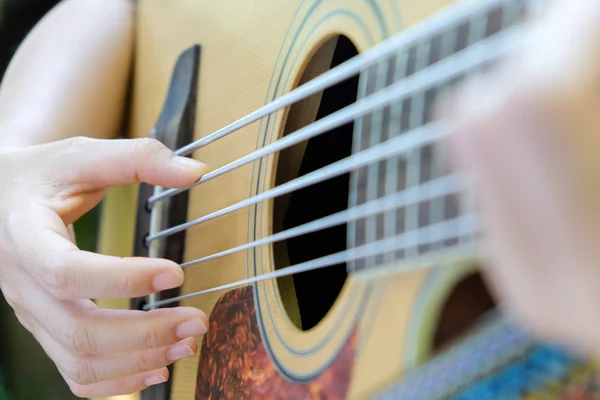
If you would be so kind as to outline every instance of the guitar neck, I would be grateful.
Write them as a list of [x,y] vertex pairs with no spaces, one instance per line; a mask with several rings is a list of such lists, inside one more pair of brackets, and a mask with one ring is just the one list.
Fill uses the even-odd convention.
[[520,0],[487,0],[461,4],[447,9],[390,40],[404,40],[398,51],[362,71],[360,76],[359,101],[367,101],[388,92],[396,94],[394,100],[356,121],[353,142],[356,155],[378,146],[382,148],[398,147],[394,155],[357,169],[351,175],[350,207],[355,207],[375,202],[396,201],[397,206],[390,210],[353,221],[349,224],[349,246],[353,251],[348,265],[357,278],[371,279],[375,276],[477,258],[477,238],[479,231],[473,204],[468,191],[468,177],[456,175],[449,167],[444,142],[446,135],[444,124],[436,120],[435,104],[459,83],[484,72],[518,43],[519,31],[516,26],[530,8],[533,2]]

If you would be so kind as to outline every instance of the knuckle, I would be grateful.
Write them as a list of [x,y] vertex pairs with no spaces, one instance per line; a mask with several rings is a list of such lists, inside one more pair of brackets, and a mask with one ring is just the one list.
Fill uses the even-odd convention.
[[71,285],[73,281],[71,274],[69,270],[64,263],[62,257],[57,256],[51,258],[41,269],[41,278],[44,285],[51,295],[60,299],[67,300],[72,299],[74,294]]
[[153,138],[143,138],[138,140],[138,144],[142,153],[146,154],[148,153],[154,156],[160,155],[164,153],[170,154],[171,152],[165,145],[158,140]]
[[88,385],[92,383],[98,382],[95,372],[93,368],[87,360],[81,359],[77,359],[72,361],[68,362],[64,369],[65,373],[75,384],[80,385]]
[[117,289],[122,297],[129,298],[136,297],[138,291],[138,287],[136,279],[129,274],[123,272],[118,278],[116,284]]
[[162,344],[161,335],[156,328],[143,328],[138,330],[137,334],[139,346],[146,349],[153,348],[159,348]]
[[94,142],[94,139],[88,137],[80,136],[76,136],[64,140],[61,142],[62,146],[62,153],[67,156],[71,156],[89,152],[91,147]]
[[66,149],[67,148],[74,149],[74,148],[79,149],[83,148],[92,143],[93,139],[83,136],[76,136],[69,138],[64,141]]
[[64,370],[71,381],[77,385],[88,385],[105,381],[108,379],[107,375],[101,364],[96,361],[80,357],[69,362]]
[[[144,165],[143,169],[145,174],[155,175],[159,172],[159,168],[158,164],[165,160],[171,159],[173,156],[173,152],[166,147],[166,146],[156,139],[152,138],[144,138],[142,139],[135,139],[139,141],[137,143],[136,141],[138,157],[142,157],[144,161]],[[142,177],[140,176],[138,171],[138,180],[143,181]]]
[[114,395],[119,396],[128,394],[132,392],[132,388],[127,384],[125,380],[118,380],[114,382],[112,382],[111,393]]
[[61,342],[67,347],[76,353],[82,355],[93,354],[98,352],[99,344],[96,337],[86,325],[78,321],[72,321],[65,324],[61,330],[60,334]]
[[139,373],[152,371],[156,368],[155,363],[151,357],[145,354],[144,355],[140,355],[137,361],[138,374]]

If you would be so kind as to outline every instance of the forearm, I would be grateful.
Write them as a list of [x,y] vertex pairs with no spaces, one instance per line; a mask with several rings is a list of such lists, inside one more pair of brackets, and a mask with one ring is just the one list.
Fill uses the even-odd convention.
[[20,47],[7,70],[0,88],[0,147],[28,146],[78,136],[109,138],[119,135],[123,120],[133,54],[134,28],[134,2],[129,0],[69,0],[62,3],[49,13],[30,33]]

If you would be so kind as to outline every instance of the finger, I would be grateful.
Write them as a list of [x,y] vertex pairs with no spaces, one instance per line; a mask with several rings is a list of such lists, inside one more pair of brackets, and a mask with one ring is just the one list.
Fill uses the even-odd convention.
[[[87,326],[86,331],[94,337],[100,338],[94,347],[95,343],[84,343],[83,350],[87,350],[91,353],[113,353],[134,351],[158,348],[174,344],[184,339],[204,335],[208,330],[209,320],[205,312],[193,307],[179,307],[175,308],[157,309],[146,312],[133,310],[125,310],[93,309],[85,311],[79,320]],[[95,351],[95,347],[100,347],[100,351]],[[124,324],[130,325],[125,328]]]
[[101,298],[130,298],[144,296],[155,292],[178,287],[183,283],[184,276],[181,268],[175,263],[164,259],[142,258],[125,258],[106,256],[79,250],[69,239],[68,233],[61,219],[50,210],[44,208],[32,209],[26,215],[18,214],[13,215],[8,228],[16,251],[14,263],[22,265],[38,283],[54,296],[63,300]]
[[199,179],[207,170],[206,165],[190,158],[177,156],[159,141],[149,138],[108,140],[77,137],[41,146],[36,150],[40,152],[51,152],[56,160],[53,169],[60,179],[78,184],[81,191],[86,191],[120,185],[133,184],[142,182],[167,187],[180,187],[190,185]]
[[44,330],[70,351],[80,355],[104,355],[154,349],[172,345],[187,338],[200,336],[206,333],[208,325],[208,317],[204,312],[192,307],[182,307],[154,310],[147,312],[135,310],[117,310],[99,309],[91,300],[65,301],[57,300],[44,291],[39,289],[33,281],[22,282],[21,289],[27,291],[28,295],[21,306]]
[[68,385],[73,394],[81,398],[88,398],[105,397],[125,395],[140,391],[150,386],[159,384],[167,381],[169,375],[167,367],[158,370],[144,373],[134,376],[128,377],[118,380],[95,383],[88,385],[81,385],[74,382],[63,372],[59,370],[65,381]]
[[158,349],[132,353],[120,354],[112,356],[102,356],[86,357],[76,365],[76,369],[72,371],[80,384],[88,384],[121,379],[125,377],[133,376],[147,372],[152,372],[180,360],[194,356],[198,349],[197,341],[193,338],[189,338],[174,345]]
[[55,297],[65,300],[97,298],[129,298],[140,297],[164,290],[180,287],[184,281],[183,273],[178,265],[168,260],[148,258],[123,258],[101,255],[91,252],[75,250],[61,253],[49,254],[50,258],[41,264],[43,269],[43,282],[45,286]]
[[77,355],[71,352],[54,339],[38,324],[34,330],[34,335],[47,354],[56,364],[59,369],[73,382],[79,385],[85,385],[116,380],[158,370],[179,360],[193,356],[198,351],[198,344],[194,338],[185,339],[173,345],[144,351],[96,356]]

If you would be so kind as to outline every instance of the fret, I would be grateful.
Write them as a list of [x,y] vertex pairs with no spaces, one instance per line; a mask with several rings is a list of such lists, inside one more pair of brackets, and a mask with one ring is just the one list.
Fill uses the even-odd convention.
[[[400,157],[392,157],[386,161],[386,171],[388,171],[386,176],[385,189],[386,196],[399,190],[398,173],[401,169],[400,161]],[[404,101],[395,102],[391,107],[390,126],[389,128],[390,137],[394,137],[400,133]],[[406,77],[408,70],[408,53],[402,52],[396,58],[396,67],[394,71],[393,80],[395,82]],[[398,229],[398,224],[397,211],[389,211],[384,216],[384,237],[390,237],[394,235]],[[395,253],[387,253],[384,258],[385,263],[393,261]]]
[[[379,178],[380,164],[376,163],[367,167],[367,202],[378,198],[380,182]],[[372,128],[369,134],[369,142],[370,146],[383,142],[383,108],[373,113],[372,124]],[[383,62],[378,65],[376,76],[376,90],[380,90],[390,84],[387,82],[389,67],[389,62]],[[377,216],[372,216],[366,220],[366,243],[377,241]],[[377,264],[377,257],[371,257],[365,260],[367,267],[371,267]]]
[[[417,148],[409,153],[407,159],[407,167],[406,171],[407,187],[417,186],[421,179],[422,148]],[[415,94],[411,99],[411,110],[409,124],[409,130],[416,129],[424,124],[425,102],[425,97],[424,93]],[[422,204],[410,205],[405,208],[405,214],[404,218],[405,224],[405,232],[415,231],[419,229],[420,216],[422,209]],[[418,47],[416,65],[417,70],[422,70],[428,66],[428,61],[430,56],[431,44],[427,42]],[[417,254],[418,248],[409,248],[406,252],[406,256],[413,256]]]
[[[447,169],[448,161],[448,155],[444,146],[439,146],[433,158],[432,173],[434,179],[445,174],[443,173],[448,173]],[[432,199],[430,209],[430,219],[431,223],[435,223],[443,221],[447,217],[445,211],[445,197],[439,197],[441,198]],[[442,59],[455,53],[458,37],[456,29],[442,36],[441,55]],[[438,95],[434,97],[440,98],[440,94],[451,88],[447,85],[443,85],[434,92]],[[432,250],[436,250],[444,246],[444,243],[439,243],[432,245]]]
[[[365,150],[373,145],[370,140],[372,129],[373,114],[369,114],[359,120],[359,125],[360,129],[357,136],[353,139],[359,142],[359,146],[361,150]],[[357,189],[358,193],[357,200],[357,205],[364,204],[369,200],[368,185],[369,180],[367,167],[363,167],[356,171],[358,178],[358,184]],[[365,86],[364,95],[367,96],[373,93],[377,90],[377,69],[382,67],[380,62],[374,66],[370,68],[361,76],[361,81],[364,77]],[[370,218],[360,218],[356,223],[360,234],[356,237],[356,246],[360,246],[369,242],[367,225]],[[353,262],[354,270],[361,270],[366,267],[367,259],[360,259]]]
[[[358,220],[347,223],[348,239],[348,248],[356,247],[364,244],[364,240],[361,236],[362,231],[361,226],[365,223],[363,218]],[[350,183],[349,206],[352,207],[360,204],[359,199],[359,171],[350,174]],[[353,131],[352,153],[355,154],[361,151],[362,136],[363,128],[363,118],[359,118],[355,120]],[[360,75],[357,93],[357,100],[365,98],[367,91],[367,86],[368,72]],[[347,269],[349,272],[358,269],[356,263],[362,263],[362,260],[352,260],[347,263]]]

